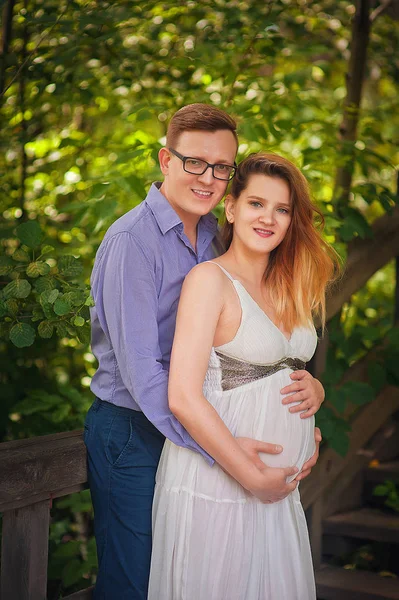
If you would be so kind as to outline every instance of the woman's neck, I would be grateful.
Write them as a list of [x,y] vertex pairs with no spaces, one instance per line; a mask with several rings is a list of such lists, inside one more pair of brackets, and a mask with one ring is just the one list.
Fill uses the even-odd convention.
[[251,251],[237,243],[233,240],[232,244],[224,255],[231,266],[234,270],[242,279],[247,281],[256,286],[260,286],[264,280],[264,276],[269,260],[269,255],[251,252]]

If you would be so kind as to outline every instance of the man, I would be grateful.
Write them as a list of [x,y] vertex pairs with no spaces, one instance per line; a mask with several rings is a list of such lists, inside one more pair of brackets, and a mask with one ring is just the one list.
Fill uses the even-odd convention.
[[[178,301],[183,280],[192,267],[215,256],[214,244],[217,227],[216,219],[209,213],[220,201],[225,193],[229,178],[233,175],[238,142],[235,121],[221,110],[207,105],[195,104],[184,107],[174,115],[168,129],[166,147],[160,150],[159,157],[164,183],[152,186],[145,201],[116,221],[107,232],[97,254],[92,277],[92,291],[96,306],[92,310],[92,348],[100,364],[90,387],[97,398],[89,411],[85,426],[85,441],[88,451],[89,482],[93,501],[99,572],[94,596],[95,600],[146,600],[151,549],[151,513],[155,475],[165,436],[175,443],[200,453],[212,464],[212,459],[190,436],[169,411],[167,394],[168,372]],[[298,391],[298,401],[308,394],[323,396],[322,385],[304,372],[290,391]],[[240,443],[254,462],[259,464],[258,452],[276,453],[282,450],[273,445],[243,438]],[[265,474],[265,490],[287,496],[285,477],[273,485]],[[317,459],[318,450],[299,477],[306,476]],[[317,448],[321,437],[316,430]]]

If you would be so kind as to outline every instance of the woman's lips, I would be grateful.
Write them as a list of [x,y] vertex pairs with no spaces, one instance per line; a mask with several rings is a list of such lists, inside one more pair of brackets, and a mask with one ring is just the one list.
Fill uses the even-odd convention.
[[268,238],[275,234],[274,233],[273,231],[261,228],[254,228],[254,230],[259,236],[263,238]]

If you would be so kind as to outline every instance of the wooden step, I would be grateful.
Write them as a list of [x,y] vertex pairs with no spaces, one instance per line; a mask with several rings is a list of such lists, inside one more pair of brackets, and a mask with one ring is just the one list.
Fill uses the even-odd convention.
[[399,460],[382,463],[374,467],[368,467],[365,472],[366,480],[372,482],[376,484],[385,482],[386,480],[390,480],[399,483]]
[[381,577],[378,574],[366,571],[354,570],[348,570],[341,568],[327,565],[323,565],[315,574],[318,600],[399,600],[399,579]]
[[399,543],[399,516],[387,514],[377,509],[365,508],[352,511],[333,515],[323,521],[323,534],[339,535],[390,543]]

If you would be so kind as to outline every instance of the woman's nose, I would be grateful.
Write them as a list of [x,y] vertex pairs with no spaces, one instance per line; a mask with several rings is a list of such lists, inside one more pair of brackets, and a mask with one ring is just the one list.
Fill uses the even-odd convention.
[[275,216],[274,211],[270,210],[265,210],[267,211],[263,211],[261,215],[259,215],[259,218],[261,222],[269,224],[273,224],[275,221]]

